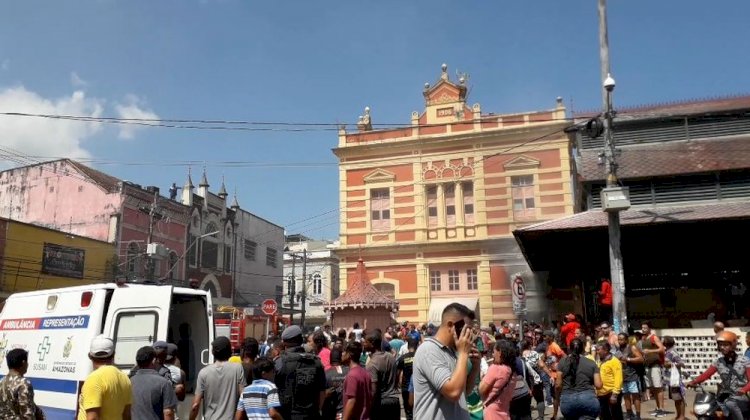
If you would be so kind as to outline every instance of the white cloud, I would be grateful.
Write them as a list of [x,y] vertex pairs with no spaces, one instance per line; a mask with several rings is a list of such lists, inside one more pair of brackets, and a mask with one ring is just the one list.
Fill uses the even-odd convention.
[[[115,106],[115,110],[118,118],[129,119],[135,119],[158,120],[160,117],[151,110],[146,108],[145,100],[133,94],[127,94],[123,103],[117,103]],[[134,124],[120,124],[119,138],[124,139],[131,139],[134,137],[135,131],[145,127]]]
[[78,72],[72,71],[70,77],[72,86],[76,88],[84,87],[88,85],[88,82],[81,78],[77,73]]
[[[81,145],[102,128],[102,123],[35,117],[13,116],[0,115],[0,146],[31,156],[45,158],[61,157],[78,158],[89,158],[91,154]],[[96,98],[88,98],[83,91],[75,91],[71,95],[53,99],[45,98],[34,92],[28,90],[22,86],[0,90],[0,112],[54,115],[69,115],[89,117],[101,117],[103,109],[104,101]]]

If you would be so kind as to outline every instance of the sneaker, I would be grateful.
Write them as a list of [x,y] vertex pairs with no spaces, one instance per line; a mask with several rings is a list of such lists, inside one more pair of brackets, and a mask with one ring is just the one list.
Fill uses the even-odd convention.
[[548,404],[547,403],[546,408],[554,408],[554,404]]
[[659,418],[666,417],[667,415],[667,413],[665,411],[661,410],[655,410],[657,411],[654,415],[655,418]]
[[631,419],[632,420],[641,420],[640,415],[636,414],[632,414]]

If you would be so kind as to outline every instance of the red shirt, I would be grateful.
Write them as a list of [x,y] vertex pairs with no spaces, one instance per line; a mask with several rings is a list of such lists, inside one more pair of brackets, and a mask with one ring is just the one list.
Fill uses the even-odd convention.
[[356,365],[349,370],[345,378],[343,385],[343,403],[345,407],[348,401],[353,398],[355,401],[354,414],[353,418],[361,420],[370,420],[370,408],[372,403],[371,384],[372,379],[370,373],[360,366]]
[[610,282],[606,281],[602,283],[601,289],[599,293],[599,304],[607,306],[612,306],[612,287]]
[[567,346],[569,346],[571,341],[575,338],[575,330],[580,328],[580,323],[572,321],[565,324],[561,327],[560,334],[562,339],[563,339]]

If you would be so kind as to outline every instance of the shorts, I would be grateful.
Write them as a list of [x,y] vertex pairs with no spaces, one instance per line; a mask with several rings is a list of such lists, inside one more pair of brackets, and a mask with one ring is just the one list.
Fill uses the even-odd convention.
[[639,379],[634,381],[624,381],[622,387],[622,394],[629,395],[627,394],[632,394],[639,395],[641,392],[640,388],[640,383]]
[[668,391],[670,399],[676,401],[683,401],[685,397],[685,393],[683,388],[681,387],[668,387]]
[[653,366],[649,366],[645,368],[645,373],[644,377],[645,381],[645,386],[652,389],[657,388],[663,388],[662,373],[662,367],[659,365],[655,365]]

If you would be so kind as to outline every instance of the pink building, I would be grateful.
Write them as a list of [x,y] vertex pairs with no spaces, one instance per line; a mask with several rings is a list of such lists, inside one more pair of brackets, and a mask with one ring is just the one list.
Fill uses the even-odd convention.
[[[157,187],[143,187],[116,178],[69,159],[62,159],[8,170],[0,172],[0,217],[43,226],[74,234],[117,244],[119,262],[119,272],[133,278],[144,278],[147,274],[145,253],[150,227],[152,232],[152,242],[160,243],[169,249],[168,257],[154,261],[154,279],[185,280],[184,259],[179,258],[185,253],[188,223],[190,219],[190,208],[177,201],[160,196]],[[149,215],[153,204],[153,216]]]

